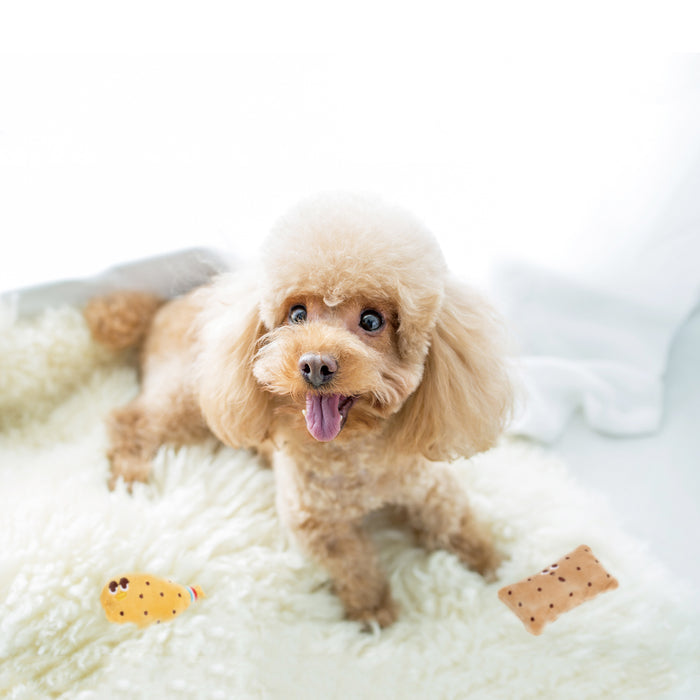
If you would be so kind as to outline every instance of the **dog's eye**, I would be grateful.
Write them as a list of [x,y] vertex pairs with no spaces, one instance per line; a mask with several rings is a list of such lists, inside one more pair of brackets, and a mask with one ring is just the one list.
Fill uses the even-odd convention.
[[362,312],[360,319],[360,327],[367,332],[375,332],[382,328],[384,324],[384,319],[378,311],[372,310],[366,310]]
[[289,315],[289,322],[296,324],[303,323],[307,318],[307,311],[305,306],[301,305],[296,305],[291,308]]

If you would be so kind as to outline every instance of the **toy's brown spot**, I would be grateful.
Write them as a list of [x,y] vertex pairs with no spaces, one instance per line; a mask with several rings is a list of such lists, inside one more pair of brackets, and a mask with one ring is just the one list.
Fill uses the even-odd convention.
[[160,594],[161,597],[164,597],[164,593],[162,591]]
[[588,582],[587,586],[590,587],[592,587],[592,583],[590,582]]
[[537,589],[538,592],[541,592],[542,590],[541,586],[540,588],[539,586]]
[[150,586],[150,582],[148,581],[145,582],[147,586]]
[[552,604],[549,605],[550,609],[553,609],[554,605]]
[[142,599],[143,599],[143,594],[139,594],[139,598]]
[[182,597],[181,593],[178,593],[178,597],[181,598]]
[[144,611],[144,615],[146,616],[148,615],[148,611]]
[[509,590],[508,593],[508,595],[512,595],[512,591]]
[[569,597],[573,597],[574,593],[572,592],[570,592],[569,595]]
[[570,560],[570,557],[568,556],[565,557],[566,560]]
[[519,602],[518,605],[520,607],[522,607],[522,602]]
[[124,616],[124,612],[122,611],[120,611],[120,616]]
[[531,622],[534,622],[535,620],[534,616],[533,618],[532,616],[530,619]]
[[552,572],[551,571],[550,576],[554,576],[555,574],[556,573]]
[[558,580],[561,582],[565,582],[566,579],[562,577],[558,577]]
[[176,613],[176,611],[174,610],[172,612],[174,616]]

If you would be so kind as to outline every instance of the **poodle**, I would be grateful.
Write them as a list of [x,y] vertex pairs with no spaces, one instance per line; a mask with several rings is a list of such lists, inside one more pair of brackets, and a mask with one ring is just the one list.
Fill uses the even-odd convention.
[[119,477],[128,482],[147,480],[150,461],[163,443],[189,444],[212,433],[232,448],[256,448],[274,469],[278,515],[304,551],[326,568],[349,619],[388,626],[398,613],[362,519],[384,506],[398,506],[427,549],[442,548],[454,553],[469,568],[491,578],[501,561],[487,529],[477,522],[448,462],[488,449],[496,441],[510,412],[512,394],[501,343],[500,323],[487,303],[451,276],[435,239],[420,222],[403,210],[368,196],[333,194],[305,200],[277,223],[262,248],[262,265],[249,273],[226,273],[208,284],[167,303],[143,293],[124,292],[91,301],[84,312],[95,339],[114,348],[140,346],[141,393],[129,404],[113,412],[109,422],[112,486]]

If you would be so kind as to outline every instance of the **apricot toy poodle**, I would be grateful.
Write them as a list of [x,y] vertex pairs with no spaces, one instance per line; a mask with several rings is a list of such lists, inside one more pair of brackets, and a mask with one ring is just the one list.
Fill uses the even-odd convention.
[[180,298],[165,303],[144,293],[124,292],[90,301],[84,313],[96,340],[115,348],[139,345],[142,391],[132,402],[112,413],[109,424],[112,480],[147,480],[150,461],[163,443],[189,444],[213,432],[226,446],[256,448],[274,466],[278,514],[303,549],[326,568],[349,619],[388,625],[396,619],[396,606],[363,523],[364,516],[388,504],[401,508],[426,547],[452,551],[468,568],[491,577],[501,561],[487,530],[476,522],[448,461],[491,448],[501,431],[511,406],[511,390],[500,342],[500,324],[488,304],[450,275],[434,237],[409,213],[366,196],[324,195],[302,203],[276,225],[263,247],[260,269],[226,274]]

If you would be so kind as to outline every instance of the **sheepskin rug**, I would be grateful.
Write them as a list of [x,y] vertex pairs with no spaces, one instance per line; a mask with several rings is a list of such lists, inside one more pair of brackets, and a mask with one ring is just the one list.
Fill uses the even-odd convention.
[[[78,310],[65,306],[19,322],[5,315],[0,341],[0,532],[0,696],[10,698],[392,698],[659,698],[691,676],[698,659],[699,620],[690,605],[690,593],[648,555],[643,545],[622,533],[603,499],[580,488],[557,458],[523,443],[509,443],[454,466],[477,511],[489,524],[510,559],[501,567],[499,584],[487,584],[445,552],[425,553],[398,523],[379,516],[371,525],[402,614],[391,629],[362,632],[358,624],[345,621],[323,570],[303,557],[280,529],[275,512],[273,475],[249,453],[225,448],[214,442],[192,448],[165,448],[158,454],[151,481],[128,494],[124,488],[108,491],[104,416],[137,393],[136,373],[128,357],[111,355],[92,344]],[[589,544],[621,586],[564,615],[537,638],[496,598],[499,587],[532,574],[582,543]],[[208,596],[170,623],[144,628],[108,623],[98,601],[101,589],[110,579],[131,571],[148,572],[186,585],[199,584]]]

